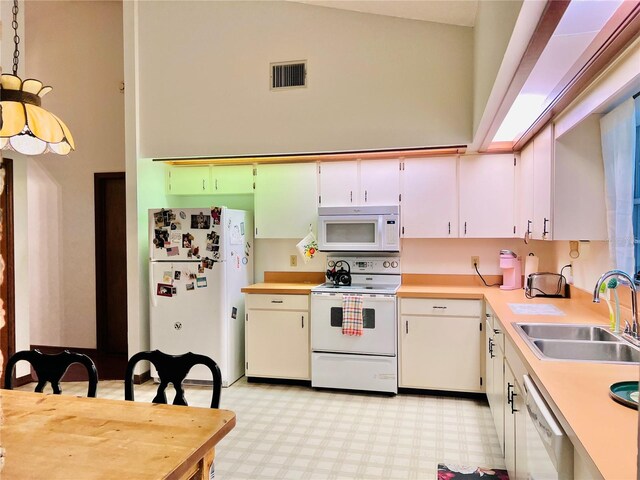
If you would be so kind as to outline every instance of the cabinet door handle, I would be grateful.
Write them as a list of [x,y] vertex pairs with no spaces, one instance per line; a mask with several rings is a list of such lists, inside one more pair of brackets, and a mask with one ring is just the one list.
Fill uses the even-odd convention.
[[405,323],[406,334],[410,333],[409,332],[408,325],[408,320],[406,320]]
[[513,396],[512,398],[513,393],[511,390],[514,386],[514,385],[508,382],[507,399],[508,404],[512,404],[513,400]]
[[514,409],[515,405],[514,397],[518,395],[514,392],[512,392],[511,399],[511,413],[513,414],[519,410],[515,408]]
[[547,230],[547,224],[549,220],[546,218],[544,218],[543,221],[543,233],[542,235],[544,239],[549,232]]
[[502,333],[500,330],[496,329],[493,330],[495,335],[498,335]]
[[350,191],[350,201],[352,204],[353,198],[353,191]]
[[203,178],[202,183],[202,190],[205,191],[205,181]]
[[278,304],[282,304],[283,302],[283,300],[271,300],[271,303]]
[[301,316],[301,328],[304,328],[304,316]]
[[465,220],[464,225],[464,233],[466,236],[467,232],[467,223]]
[[450,236],[451,232],[451,222],[448,222],[448,233]]
[[218,188],[218,179],[215,179],[215,189],[217,192]]
[[495,356],[493,352],[493,339],[489,338],[489,350],[490,358],[494,358]]
[[368,194],[367,190],[365,190],[365,202],[367,202]]
[[431,308],[435,309],[439,309],[444,310],[448,308],[445,306],[434,306]]

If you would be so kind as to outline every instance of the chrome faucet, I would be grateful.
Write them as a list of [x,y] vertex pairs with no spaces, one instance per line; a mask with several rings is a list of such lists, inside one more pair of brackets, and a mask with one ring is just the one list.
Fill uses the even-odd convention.
[[638,337],[638,327],[637,318],[638,314],[637,307],[637,300],[636,296],[637,292],[633,278],[625,272],[620,270],[613,270],[603,273],[597,283],[594,290],[593,303],[599,303],[600,301],[599,297],[602,284],[609,278],[614,277],[622,277],[627,281],[631,291],[632,324],[630,335],[637,339]]

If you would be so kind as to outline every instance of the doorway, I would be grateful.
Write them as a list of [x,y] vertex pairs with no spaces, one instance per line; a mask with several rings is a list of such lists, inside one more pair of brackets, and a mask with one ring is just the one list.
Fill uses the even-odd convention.
[[123,379],[128,358],[127,337],[127,269],[126,246],[126,209],[125,172],[94,173],[95,202],[96,289],[96,323],[97,345],[96,365],[102,379]]
[[3,158],[0,164],[0,168],[4,177],[4,188],[0,195],[0,253],[5,265],[2,281],[0,287],[0,296],[4,310],[4,325],[0,330],[0,350],[2,354],[2,362],[0,380],[0,385],[4,385],[4,378],[8,358],[15,353],[15,306],[14,265],[13,212],[14,208],[13,199],[13,159]]

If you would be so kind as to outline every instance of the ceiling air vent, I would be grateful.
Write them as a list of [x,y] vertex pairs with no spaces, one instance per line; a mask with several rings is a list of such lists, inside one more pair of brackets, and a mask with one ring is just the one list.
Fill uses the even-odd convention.
[[280,89],[300,87],[306,87],[306,61],[297,61],[295,62],[284,62],[271,64],[271,89]]

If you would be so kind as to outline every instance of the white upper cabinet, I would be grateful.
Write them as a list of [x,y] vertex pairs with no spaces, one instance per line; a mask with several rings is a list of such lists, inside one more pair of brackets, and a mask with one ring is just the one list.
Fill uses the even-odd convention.
[[326,162],[321,163],[319,167],[319,194],[318,205],[323,206],[343,206],[358,205],[359,196],[358,173],[358,161]]
[[533,142],[533,223],[532,238],[540,240],[545,239],[552,240],[551,223],[551,174],[553,154],[553,126],[550,124],[537,135]]
[[607,240],[606,216],[604,201],[604,179],[598,116],[593,115],[555,141],[553,125],[548,125],[531,140],[521,152],[517,175],[518,198],[519,204],[516,236],[523,237],[529,224],[531,238],[541,240]]
[[523,238],[527,233],[530,238],[533,234],[534,212],[534,153],[533,142],[529,142],[526,146],[520,153],[519,161],[516,169],[517,185],[517,207],[516,236]]
[[211,185],[210,166],[168,166],[166,173],[166,193],[172,195],[199,195],[212,193]]
[[360,184],[359,205],[397,205],[399,201],[400,189],[400,161],[397,159],[383,160],[360,161]]
[[604,187],[604,171],[600,135],[599,115],[591,115],[579,125],[567,132],[555,141],[554,154],[554,167],[553,240],[608,240]]
[[309,225],[315,227],[317,223],[317,194],[316,163],[297,163],[293,164],[258,165],[256,169],[254,206],[255,222],[255,238],[303,238],[309,231]]
[[402,162],[403,166],[401,176],[402,186],[401,207],[402,223],[402,237],[407,238],[449,238],[458,237],[458,199],[457,176],[457,156],[448,157],[432,157],[407,159]]
[[253,194],[253,165],[238,165],[236,166],[212,166],[212,184],[214,194]]
[[397,205],[399,201],[400,187],[400,164],[398,158],[389,160],[344,161],[336,162],[321,162],[319,169],[319,193],[318,206],[382,205]]
[[459,178],[460,222],[460,237],[477,238],[504,238],[513,237],[515,233],[514,212],[514,199],[515,168],[514,154],[496,154],[494,155],[478,155],[464,156],[460,158]]
[[231,194],[253,194],[253,165],[208,166],[170,166],[167,170],[167,193],[172,195]]

